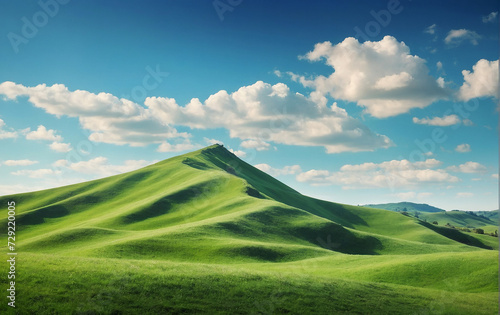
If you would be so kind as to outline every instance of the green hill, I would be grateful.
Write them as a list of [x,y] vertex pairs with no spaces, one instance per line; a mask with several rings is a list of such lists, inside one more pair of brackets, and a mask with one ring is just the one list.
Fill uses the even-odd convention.
[[[215,145],[201,150],[169,159],[132,172],[79,184],[30,193],[0,197],[0,204],[16,203],[16,244],[19,260],[17,311],[23,313],[105,313],[152,313],[225,313],[229,314],[264,313],[390,313],[429,312],[489,314],[497,312],[498,279],[498,238],[469,234],[424,224],[420,220],[394,212],[327,202],[305,196],[241,160],[221,146]],[[0,231],[6,239],[7,213],[2,211]],[[4,304],[0,308],[2,312],[13,311]]]
[[416,212],[425,212],[434,213],[445,212],[445,210],[426,204],[421,204],[409,202],[401,202],[397,203],[375,204],[364,205],[367,207],[382,209],[393,211],[406,211],[411,213]]
[[365,205],[368,207],[382,209],[399,212],[405,211],[411,215],[423,220],[430,222],[438,222],[439,225],[444,226],[448,224],[456,227],[460,227],[472,229],[479,228],[484,229],[484,232],[491,233],[498,229],[498,210],[492,211],[465,211],[457,210],[447,211],[425,204],[420,204],[408,202],[402,202],[398,203],[378,204]]

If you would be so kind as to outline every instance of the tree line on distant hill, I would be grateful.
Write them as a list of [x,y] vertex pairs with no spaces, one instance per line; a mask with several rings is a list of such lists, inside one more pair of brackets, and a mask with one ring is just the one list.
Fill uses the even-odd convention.
[[[478,234],[487,235],[495,237],[498,237],[498,230],[493,231],[495,232],[487,233],[483,230],[485,229],[478,228],[474,228],[455,226],[449,223],[447,223],[443,226],[445,227],[458,230],[465,232],[470,232]],[[464,211],[467,213],[477,217],[481,217],[488,220],[490,219],[482,215],[479,215],[479,216],[471,211]],[[402,210],[404,211],[397,211],[406,216],[412,217],[412,216],[409,212],[405,210],[406,208]],[[421,221],[426,222],[428,221],[425,219],[421,219],[419,218],[419,214],[417,211],[413,217],[414,217]],[[437,225],[439,225],[438,221],[433,221],[432,224]]]

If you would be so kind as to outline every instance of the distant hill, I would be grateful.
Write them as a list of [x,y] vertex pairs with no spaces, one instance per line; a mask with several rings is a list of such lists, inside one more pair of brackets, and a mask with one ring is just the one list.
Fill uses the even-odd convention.
[[369,207],[399,212],[403,212],[405,211],[418,218],[430,222],[437,222],[439,225],[444,226],[448,224],[457,227],[463,227],[471,229],[479,228],[484,229],[485,232],[490,233],[498,230],[499,210],[489,211],[468,211],[458,210],[446,211],[442,209],[425,204],[421,204],[408,202],[401,202],[397,203],[377,204],[365,205]]
[[411,213],[412,212],[427,212],[432,213],[441,212],[445,212],[445,210],[426,204],[421,204],[409,202],[401,202],[397,203],[375,204],[368,204],[364,207],[368,207],[400,212],[406,211]]
[[475,212],[477,215],[486,217],[493,221],[498,223],[500,217],[499,216],[499,210],[495,210],[491,211],[479,211]]

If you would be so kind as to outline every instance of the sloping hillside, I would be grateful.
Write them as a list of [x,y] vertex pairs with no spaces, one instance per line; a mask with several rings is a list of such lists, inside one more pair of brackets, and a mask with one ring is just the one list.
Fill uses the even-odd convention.
[[[201,150],[169,159],[132,172],[84,183],[36,192],[0,197],[1,205],[12,200],[16,202],[17,247],[25,264],[21,278],[28,293],[23,297],[38,301],[30,306],[30,312],[44,310],[63,312],[73,310],[75,297],[92,295],[92,291],[106,286],[100,278],[105,275],[114,279],[122,277],[135,279],[123,286],[123,295],[132,294],[139,286],[153,288],[166,281],[184,296],[154,302],[154,311],[180,311],[179,304],[188,312],[216,310],[202,308],[215,303],[207,301],[207,297],[190,295],[185,284],[190,282],[194,287],[220,281],[209,295],[220,294],[232,287],[257,297],[256,289],[243,286],[240,279],[263,279],[261,283],[255,282],[256,288],[262,285],[269,294],[283,285],[280,279],[298,287],[289,294],[304,297],[304,304],[297,309],[309,312],[316,303],[326,299],[309,295],[308,290],[320,290],[330,282],[334,286],[325,292],[345,287],[353,294],[370,293],[374,301],[381,296],[373,292],[402,292],[394,303],[402,305],[415,298],[419,308],[426,309],[426,299],[436,300],[433,290],[450,290],[438,284],[446,279],[455,279],[464,285],[456,292],[458,303],[443,303],[446,310],[455,310],[457,305],[469,309],[473,306],[480,312],[496,308],[491,302],[482,305],[472,302],[476,293],[489,302],[498,285],[491,276],[498,273],[497,244],[457,231],[453,234],[396,212],[326,202],[305,196],[239,159],[219,144]],[[105,292],[114,299],[101,301],[102,310],[94,309],[86,302],[80,311],[108,312],[122,310],[127,301],[111,288]],[[56,280],[68,286],[75,285],[80,289],[72,293],[55,290],[65,297],[58,300],[41,287]],[[330,310],[359,312],[360,300],[329,302]],[[471,279],[469,269],[447,269],[451,264],[467,262],[477,272]],[[159,272],[171,268],[180,272],[169,280],[158,280]],[[199,273],[216,277],[197,284],[189,275]],[[5,212],[0,215],[2,234],[6,235],[7,217]],[[399,307],[379,305],[375,308],[381,312],[393,311]],[[85,277],[89,264],[99,265],[95,273]],[[244,303],[245,297],[237,294],[230,303]],[[74,274],[73,278],[61,279],[60,270]],[[151,272],[137,265],[138,260],[156,272]],[[304,270],[292,275],[288,273],[298,266]],[[356,266],[360,272],[348,272],[349,266]],[[252,309],[252,305],[246,305],[237,313]],[[295,303],[290,303],[284,310],[292,310]],[[320,284],[308,287],[310,280]],[[141,302],[151,301],[143,296]],[[389,271],[398,269],[393,276]]]

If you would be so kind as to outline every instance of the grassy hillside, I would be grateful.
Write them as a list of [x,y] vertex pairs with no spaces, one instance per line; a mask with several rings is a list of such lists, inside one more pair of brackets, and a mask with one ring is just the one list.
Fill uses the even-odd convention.
[[498,214],[498,210],[492,211],[463,211],[459,210],[447,211],[425,204],[419,204],[408,202],[402,202],[398,203],[365,205],[369,207],[399,212],[405,211],[412,215],[429,222],[437,221],[439,225],[443,226],[449,224],[458,227],[463,227],[472,229],[477,228],[483,228],[488,234],[498,229],[499,219]]
[[498,222],[493,221],[484,217],[480,217],[479,214],[474,215],[464,211],[449,211],[442,213],[434,213],[430,214],[426,213],[422,213],[418,216],[422,219],[425,219],[429,222],[437,221],[439,225],[445,225],[449,223],[451,225],[461,227],[466,227],[470,229],[479,228],[483,228],[487,233],[493,232],[498,229]]
[[445,210],[425,204],[421,204],[409,202],[401,202],[397,203],[375,204],[364,205],[367,207],[382,209],[393,211],[406,211],[411,213],[416,212],[430,212],[428,213],[444,212]]
[[[345,205],[318,200],[303,195],[241,160],[221,146],[214,146],[166,160],[133,172],[84,183],[36,192],[0,197],[0,205],[12,200],[16,202],[17,246],[19,261],[18,310],[25,313],[155,313],[168,312],[245,314],[256,310],[261,313],[325,313],[338,312],[361,313],[406,313],[410,311],[489,314],[497,311],[498,243],[479,235],[472,235],[424,224],[415,218],[390,211]],[[7,214],[3,211],[0,216],[0,230],[6,239]],[[12,311],[1,305],[0,311]]]

